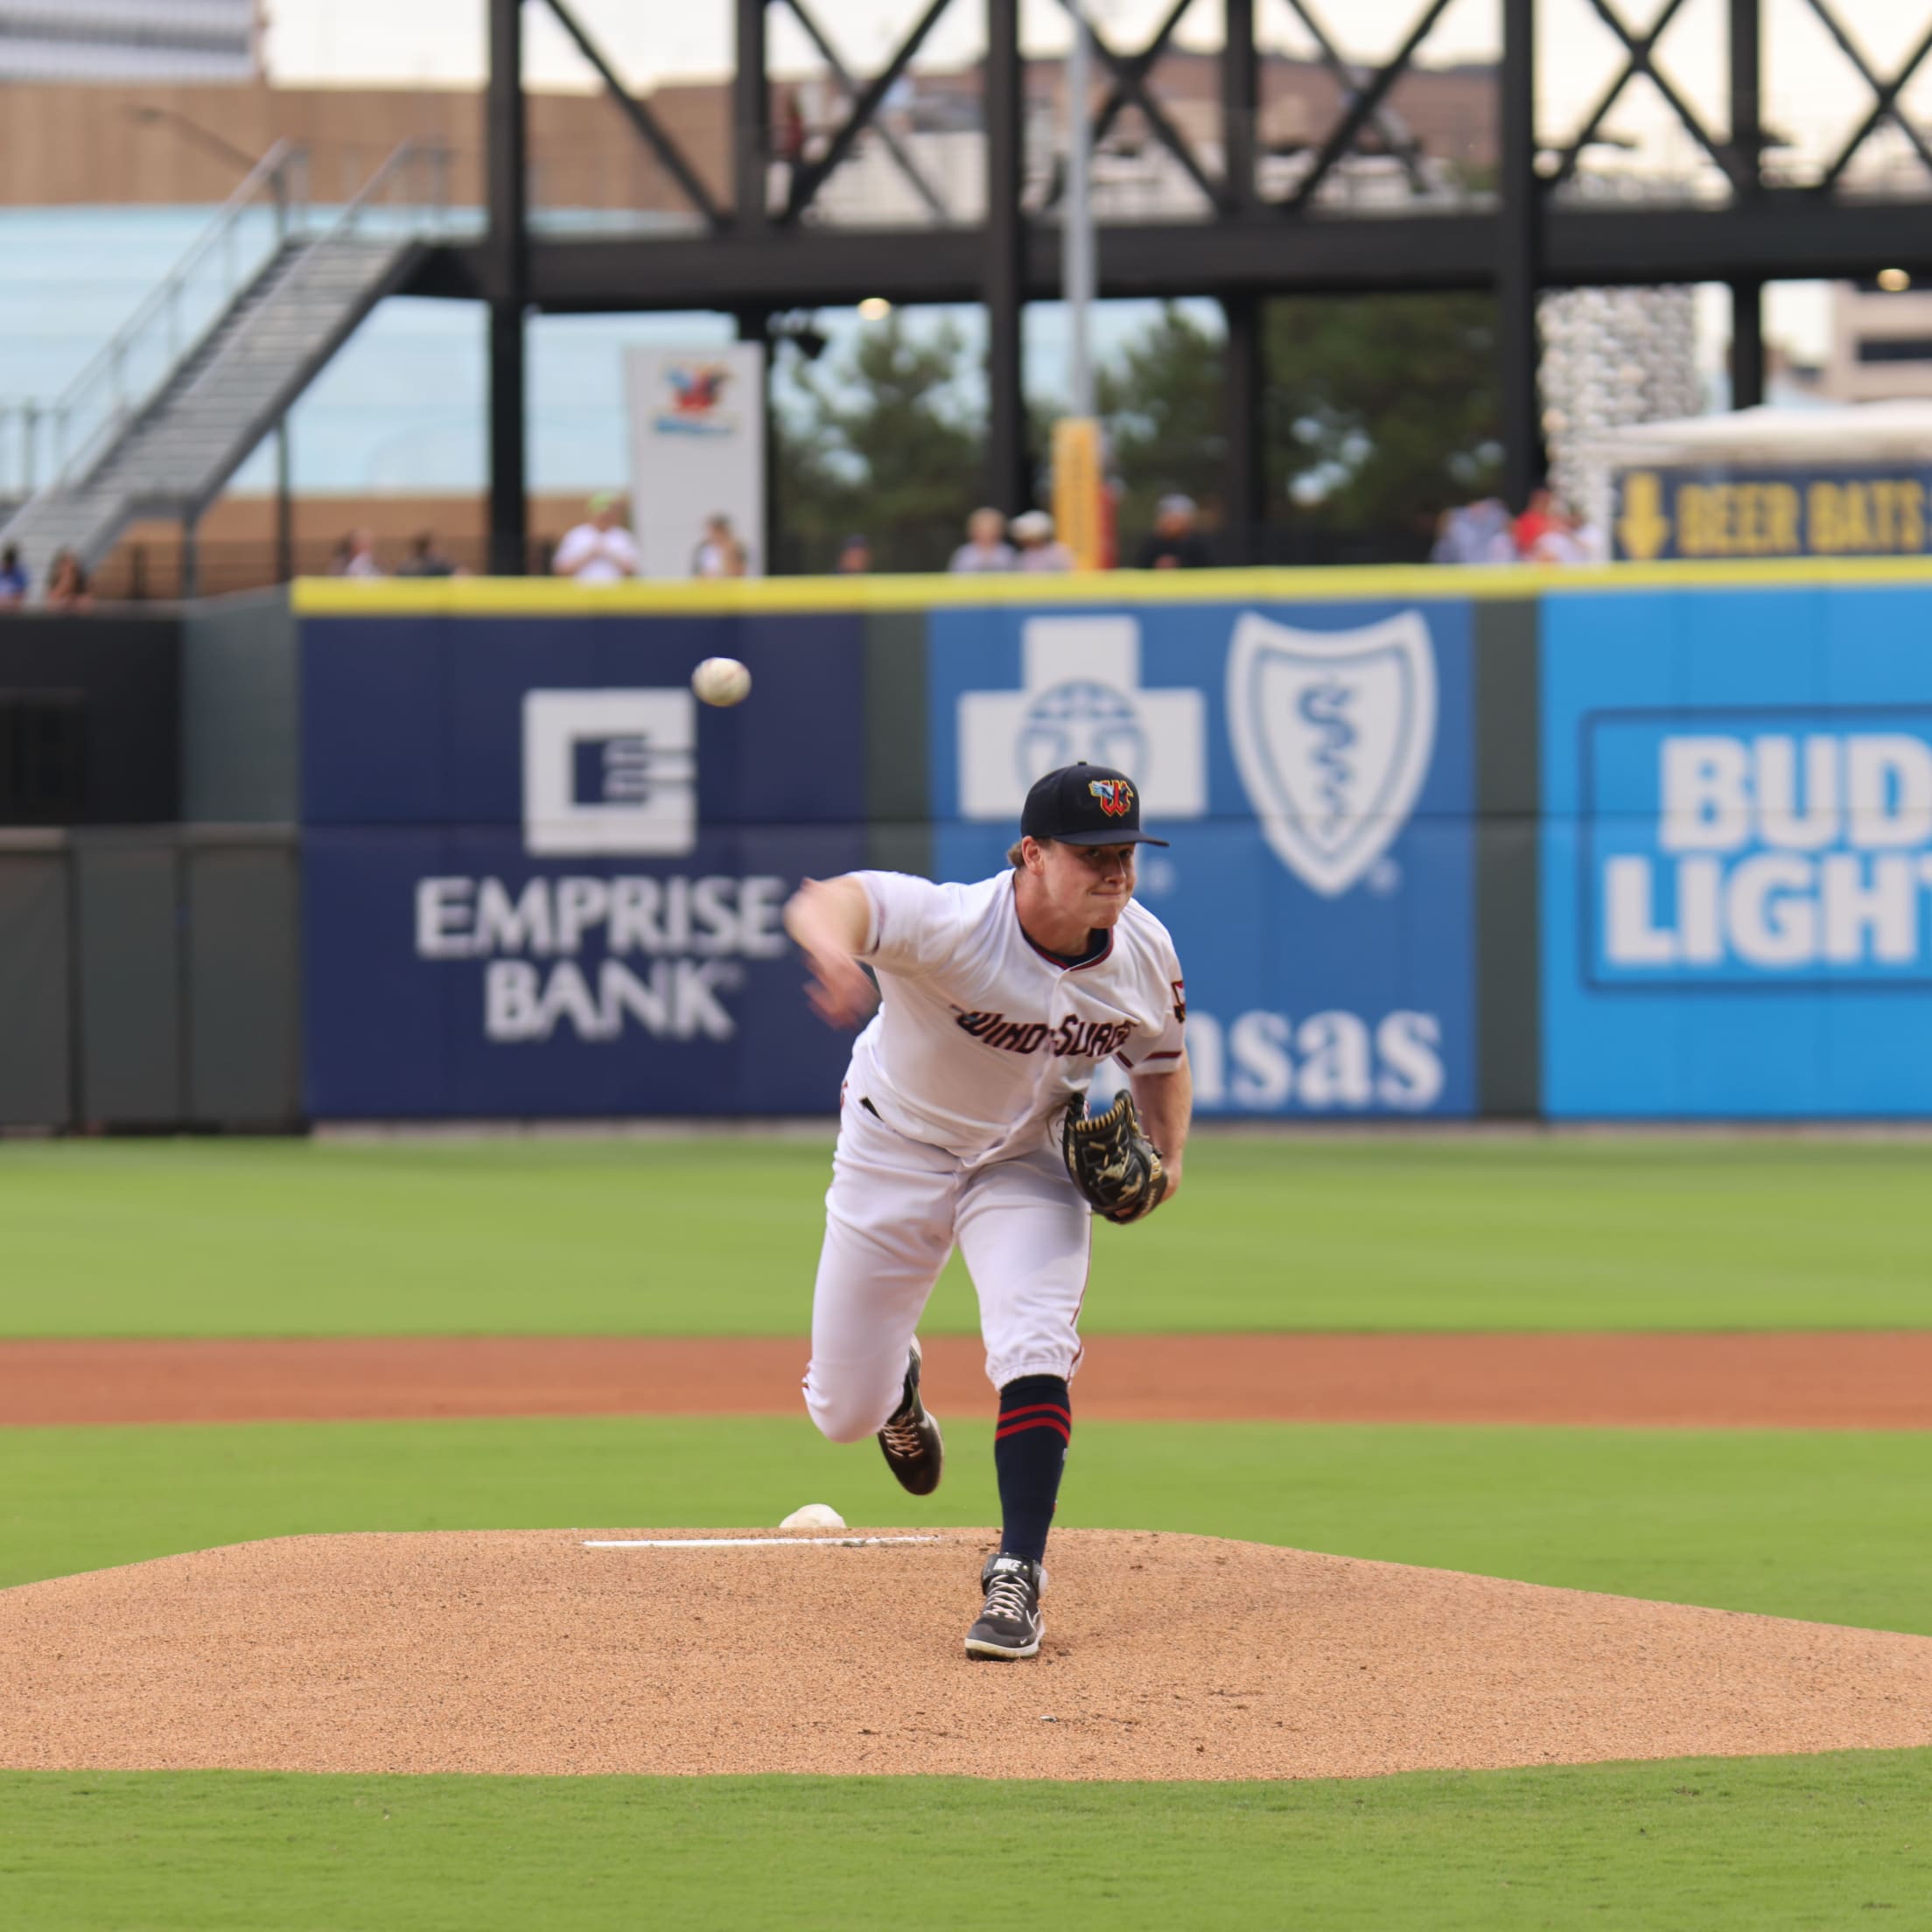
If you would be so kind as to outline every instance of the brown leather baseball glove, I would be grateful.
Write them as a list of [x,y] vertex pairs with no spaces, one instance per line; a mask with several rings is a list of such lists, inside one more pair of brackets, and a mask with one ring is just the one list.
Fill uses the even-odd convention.
[[1103,1113],[1088,1116],[1082,1096],[1070,1100],[1064,1118],[1061,1140],[1063,1158],[1071,1178],[1098,1214],[1116,1223],[1130,1223],[1152,1211],[1165,1195],[1166,1184],[1159,1154],[1141,1129],[1132,1096],[1124,1090]]

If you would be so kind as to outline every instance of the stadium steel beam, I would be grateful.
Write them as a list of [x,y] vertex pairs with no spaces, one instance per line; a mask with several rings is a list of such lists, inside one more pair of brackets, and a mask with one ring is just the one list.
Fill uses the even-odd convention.
[[[1361,71],[1346,60],[1306,0],[1288,0],[1288,4],[1316,45],[1318,53],[1346,97],[1354,94],[1362,85]],[[1390,152],[1400,161],[1412,189],[1420,192],[1425,185],[1420,145],[1390,108],[1383,105],[1376,110],[1373,120]]]
[[486,170],[488,226],[482,245],[482,280],[489,306],[489,559],[492,574],[519,576],[527,570],[526,314],[530,300],[527,195],[527,134],[522,69],[522,0],[489,0],[489,78],[486,93]]
[[[884,149],[909,185],[937,221],[949,221],[952,214],[942,196],[924,173],[906,144],[886,120],[875,118],[874,129]],[[786,0],[789,10],[818,52],[836,83],[856,101],[861,89],[829,38],[802,0]]]
[[[1630,59],[1626,80],[1641,72],[1674,113],[1676,119],[1736,188],[1740,184],[1731,150],[1715,140],[1672,82],[1656,66],[1654,57],[1655,45],[1669,21],[1661,19],[1646,34],[1629,28],[1607,0],[1588,0],[1591,7],[1622,43]],[[1675,7],[1667,7],[1666,13],[1675,13]]]
[[[1207,172],[1187,141],[1164,112],[1147,85],[1141,60],[1149,66],[1186,5],[1183,0],[1158,33],[1152,50],[1139,57],[1123,56],[1094,28],[1090,10],[1088,17],[1092,50],[1113,74],[1116,89],[1138,108],[1156,139],[1166,148],[1213,208],[1226,206],[1222,186]],[[991,19],[993,10],[1004,5],[1004,0],[989,0],[989,43],[992,41]],[[1074,0],[1060,0],[1061,6],[1071,13]]]
[[[1125,78],[1116,78],[1089,123],[1089,148],[1097,149],[1112,129],[1121,112],[1136,98],[1135,88],[1144,88],[1146,77],[1164,52],[1177,25],[1193,4],[1193,0],[1172,0],[1170,9],[1146,45],[1138,53],[1124,58],[1122,74],[1132,74],[1131,86]],[[1057,172],[1045,204],[1051,207],[1060,198],[1062,184]],[[1198,163],[1191,153],[1182,159],[1183,168],[1198,169]],[[1088,24],[1088,43],[1098,52],[1098,42],[1090,19]],[[1205,183],[1204,173],[1196,178]]]
[[564,0],[545,0],[545,4],[605,84],[605,88],[690,202],[714,231],[725,226],[725,217],[715,204],[706,186],[646,105],[634,96]]
[[[1513,483],[1522,487],[1536,466],[1534,299],[1541,287],[1726,281],[1739,297],[1739,397],[1754,390],[1751,290],[1768,279],[1860,279],[1892,265],[1932,276],[1932,164],[1920,193],[1881,200],[1765,183],[1758,160],[1768,142],[1755,97],[1760,0],[1725,0],[1732,31],[1730,133],[1720,144],[1710,133],[1721,111],[1700,94],[1694,113],[1664,80],[1663,94],[1722,168],[1733,192],[1723,202],[1558,199],[1536,167],[1530,0],[1506,0],[1499,197],[1365,210],[1313,200],[1310,180],[1346,168],[1380,122],[1386,102],[1439,10],[1441,0],[1410,0],[1417,17],[1395,60],[1368,70],[1331,46],[1349,80],[1352,101],[1320,147],[1299,206],[1279,206],[1242,193],[1257,154],[1258,64],[1251,37],[1256,0],[1223,0],[1231,31],[1220,79],[1224,147],[1200,218],[1109,220],[1098,231],[1098,291],[1103,298],[1210,296],[1238,304],[1237,298],[1424,290],[1485,290],[1499,298]],[[1023,209],[1018,0],[987,0],[985,215],[976,221],[886,228],[777,220],[767,210],[771,147],[765,65],[768,0],[732,0],[741,54],[731,95],[732,223],[720,233],[527,233],[517,0],[486,0],[495,66],[486,99],[488,227],[483,236],[429,242],[421,251],[406,292],[486,302],[490,309],[492,542],[523,556],[524,316],[532,308],[564,312],[709,310],[755,318],[885,296],[902,304],[983,304],[989,316],[990,500],[1017,508],[1028,480],[1020,377],[1021,305],[1060,294],[1059,239],[1051,224],[1029,225]],[[1905,120],[1901,90],[1932,53],[1932,31],[1917,37],[1886,79],[1852,38],[1845,0],[1805,0],[1871,91],[1870,106],[1826,170],[1836,186],[1882,122]],[[1657,0],[1644,30],[1624,24],[1634,0],[1589,0],[1622,41],[1621,68],[1595,122],[1639,76],[1656,80],[1656,48],[1684,0]],[[1132,56],[1110,53],[1110,98],[1144,110],[1181,0],[1161,0],[1153,41]],[[1174,165],[1208,174],[1206,161],[1176,134]],[[1557,147],[1557,179],[1575,174],[1574,144]],[[916,0],[906,12],[928,23],[934,0]],[[1230,507],[1245,490],[1230,471]]]
[[[546,312],[627,312],[848,306],[874,293],[904,304],[978,302],[989,252],[984,227],[844,228],[829,226],[746,236],[537,236],[529,246],[530,301]],[[1750,203],[1708,206],[1544,206],[1542,277],[1546,287],[1726,281],[1744,275],[1778,279],[1859,279],[1892,265],[1932,274],[1932,194],[1923,200],[1838,201],[1805,189],[1768,188]],[[1271,295],[1497,288],[1502,220],[1495,213],[1378,214],[1285,221],[1270,213],[1216,220],[1103,224],[1098,233],[1099,291],[1103,298],[1167,298],[1244,289]],[[428,247],[402,292],[449,298],[489,299],[486,244],[463,242]],[[1060,290],[1059,239],[1051,227],[1021,234],[1024,298],[1054,300]]]
[[951,0],[930,0],[927,9],[883,68],[859,94],[822,156],[794,169],[782,219],[787,225],[795,224],[823,184],[845,159],[861,132],[874,123],[887,94],[906,69],[921,44]]
[[[1728,0],[1730,146],[1734,163],[1733,180],[1739,195],[1754,198],[1762,192],[1761,42],[1758,0]],[[1766,370],[1763,326],[1763,278],[1746,275],[1731,280],[1732,324],[1730,368],[1732,409],[1755,408],[1765,400]]]
[[736,0],[736,61],[732,85],[732,139],[733,211],[736,228],[742,234],[755,235],[767,226],[768,100],[766,69],[766,0]]
[[771,574],[774,570],[774,546],[777,529],[776,509],[776,440],[774,431],[771,373],[771,360],[775,352],[772,315],[765,311],[740,311],[735,318],[737,338],[740,343],[759,345],[765,352],[765,374],[760,385],[760,405],[763,416],[765,458],[762,466],[763,489],[759,511],[759,528],[752,534],[755,556],[753,569],[760,574]]
[[1255,0],[1224,0],[1224,38],[1220,75],[1224,185],[1228,204],[1237,211],[1250,208],[1256,200],[1259,102],[1258,55],[1255,38]]
[[1499,180],[1501,202],[1496,248],[1497,344],[1501,426],[1503,444],[1503,497],[1519,511],[1544,476],[1539,391],[1537,304],[1542,284],[1543,185],[1536,173],[1535,52],[1534,32],[1536,0],[1503,0],[1504,34],[1499,105]]
[[1237,552],[1224,561],[1240,565],[1254,562],[1266,508],[1264,457],[1265,398],[1265,374],[1263,297],[1243,290],[1222,297],[1225,329],[1223,409],[1226,480],[1223,524]]
[[1867,116],[1852,133],[1818,184],[1821,193],[1831,192],[1857,153],[1884,121],[1889,118],[1906,137],[1928,171],[1932,171],[1932,147],[1908,116],[1897,107],[1898,97],[1932,51],[1932,24],[1928,28],[1890,82],[1882,82],[1825,0],[1810,0],[1810,7],[1873,94],[1873,104]]
[[[1018,37],[1018,0],[986,0],[988,51],[984,66],[984,110],[987,220],[979,243],[983,256],[981,297],[987,317],[987,502],[1010,515],[1025,508],[1030,499],[1023,377],[1022,326],[1027,281],[1026,231],[1021,202],[1024,122],[1023,67]],[[1053,287],[1059,289],[1059,263],[1053,263]],[[1057,258],[1057,235],[1040,238],[1052,245]]]
[[[1598,98],[1572,140],[1559,151],[1558,169],[1549,178],[1552,187],[1564,184],[1574,174],[1583,155],[1596,136],[1603,121],[1640,71],[1640,66],[1686,1],[1668,0],[1648,29],[1626,41],[1627,59]],[[1754,14],[1756,0],[1731,0],[1734,9],[1740,6]]]
[[[1283,206],[1289,211],[1298,212],[1311,205],[1319,188],[1345,155],[1354,148],[1363,129],[1379,115],[1389,92],[1410,66],[1417,52],[1448,7],[1451,0],[1432,0],[1413,24],[1401,47],[1387,64],[1376,71],[1367,85],[1357,91],[1343,116],[1326,138],[1293,196]],[[1509,64],[1507,39],[1503,64],[1505,75]]]
[[[1230,562],[1245,564],[1255,561],[1260,526],[1265,522],[1264,298],[1251,290],[1237,290],[1222,295],[1226,340],[1222,400],[1225,447],[1224,523],[1236,548]],[[1224,0],[1225,37],[1221,68],[1223,187],[1228,206],[1251,210],[1256,200],[1256,141],[1258,106],[1258,66],[1254,33],[1254,0]]]

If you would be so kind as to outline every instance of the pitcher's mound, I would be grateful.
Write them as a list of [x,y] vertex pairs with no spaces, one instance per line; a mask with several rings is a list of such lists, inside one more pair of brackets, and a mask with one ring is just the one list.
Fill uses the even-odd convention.
[[217,1550],[0,1592],[0,1765],[27,1768],[503,1773],[922,1773],[1105,1779],[1305,1777],[1668,1756],[1770,1754],[1932,1744],[1932,1640],[1578,1592],[1180,1535],[1060,1532],[1054,1539],[1042,1655],[1017,1665],[970,1662],[960,1641],[976,1610],[984,1532],[887,1546],[585,1549],[585,1536],[724,1537],[732,1531],[547,1532],[294,1537]]

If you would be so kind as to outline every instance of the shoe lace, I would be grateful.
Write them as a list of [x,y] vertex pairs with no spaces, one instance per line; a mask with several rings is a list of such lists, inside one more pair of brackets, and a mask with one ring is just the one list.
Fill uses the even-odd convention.
[[886,1422],[880,1432],[887,1450],[899,1458],[910,1459],[920,1453],[925,1443],[920,1427],[920,1417],[916,1409],[907,1408],[903,1410]]
[[1017,1569],[996,1572],[987,1589],[984,1614],[1022,1621],[1030,1614],[1029,1586],[1025,1572]]

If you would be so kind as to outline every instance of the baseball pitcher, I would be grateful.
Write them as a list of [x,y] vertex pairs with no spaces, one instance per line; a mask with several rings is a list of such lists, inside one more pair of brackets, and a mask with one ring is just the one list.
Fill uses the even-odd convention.
[[[942,1431],[920,1400],[917,1321],[956,1242],[963,1254],[978,1297],[988,1376],[1000,1394],[994,1449],[1003,1522],[1000,1547],[983,1570],[984,1608],[964,1640],[970,1656],[1016,1660],[1039,1652],[1043,1559],[1072,1427],[1068,1386],[1082,1353],[1076,1324],[1088,1276],[1092,1214],[1129,1223],[1176,1193],[1191,1114],[1182,971],[1162,923],[1133,901],[1138,844],[1165,844],[1141,830],[1138,790],[1123,773],[1082,762],[1049,774],[1030,789],[1009,872],[963,886],[875,871],[807,883],[787,906],[786,926],[809,961],[812,1004],[833,1026],[857,1026],[872,1009],[877,975],[878,1010],[858,1037],[848,1070],[815,1298],[806,1404],[816,1426],[835,1442],[876,1435],[895,1478],[913,1494],[931,1494],[942,1474]],[[1097,1064],[1111,1058],[1128,1071],[1130,1090],[1099,1116],[1087,1115],[1085,1095]]]

